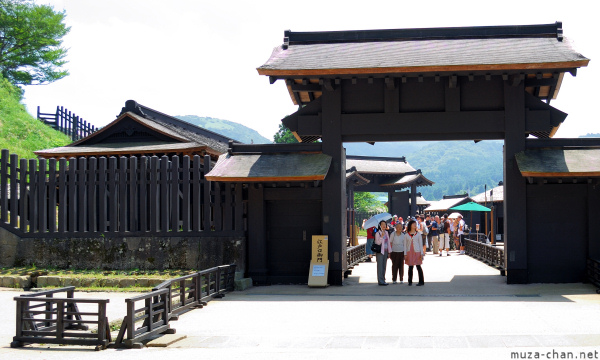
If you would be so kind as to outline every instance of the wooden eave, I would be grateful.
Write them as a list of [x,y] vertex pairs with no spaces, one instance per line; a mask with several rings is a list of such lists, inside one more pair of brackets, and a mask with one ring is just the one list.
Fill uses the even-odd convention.
[[430,73],[449,72],[447,73],[478,71],[476,72],[495,71],[515,71],[538,70],[566,69],[584,67],[589,64],[589,59],[584,60],[563,62],[537,63],[503,64],[462,65],[426,66],[404,67],[368,68],[346,68],[324,69],[295,69],[291,70],[279,69],[271,69],[257,68],[259,75],[282,77],[328,76],[337,75],[342,75],[397,74],[404,73],[408,74],[421,73]]
[[194,147],[181,148],[177,147],[173,148],[163,147],[158,149],[144,148],[135,149],[135,147],[115,148],[98,149],[98,151],[90,152],[85,152],[77,147],[67,147],[59,148],[60,150],[54,152],[42,150],[36,151],[34,152],[38,157],[47,159],[54,158],[104,157],[119,156],[152,156],[158,154],[178,154],[191,156],[204,153],[210,155],[215,159],[220,155],[205,145],[192,146]]

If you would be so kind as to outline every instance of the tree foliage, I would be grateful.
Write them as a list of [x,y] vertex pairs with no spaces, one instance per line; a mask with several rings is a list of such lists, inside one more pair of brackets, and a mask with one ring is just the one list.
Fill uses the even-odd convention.
[[65,25],[64,20],[66,15],[64,11],[55,12],[51,6],[34,4],[32,0],[0,0],[0,72],[4,78],[14,84],[25,85],[46,84],[60,79],[68,75],[68,71],[61,68],[66,62],[65,57],[68,50],[62,46],[62,39],[71,29]]
[[274,135],[274,142],[277,143],[298,143],[298,141],[290,130],[281,123],[280,125],[279,123],[279,128],[278,132]]
[[381,203],[374,194],[367,192],[354,192],[354,208],[359,212],[368,212],[378,210],[383,207]]

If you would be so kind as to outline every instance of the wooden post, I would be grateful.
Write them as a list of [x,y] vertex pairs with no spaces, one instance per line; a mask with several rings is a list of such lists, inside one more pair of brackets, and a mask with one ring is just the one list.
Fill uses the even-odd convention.
[[128,216],[129,208],[127,205],[127,192],[128,168],[127,170],[128,161],[127,157],[123,156],[119,158],[119,173],[118,184],[119,200],[118,204],[119,208],[118,229],[119,233],[125,233],[130,229],[127,225]]
[[179,158],[176,154],[171,160],[170,179],[171,177],[170,186],[170,199],[171,221],[171,230],[176,233],[180,231],[179,224],[179,171]]
[[162,156],[160,160],[160,218],[160,231],[165,233],[170,230],[169,223],[170,218],[169,205],[168,199],[169,195],[168,188],[168,174],[167,170],[169,165],[169,160],[167,156]]
[[182,228],[184,232],[189,232],[191,227],[190,224],[190,202],[191,198],[190,189],[190,157],[186,155],[183,157],[182,168],[182,197],[181,201],[182,209],[181,217],[182,219]]
[[20,219],[19,217],[20,224],[20,228],[22,232],[26,232],[28,229],[29,221],[29,217],[27,197],[27,193],[28,189],[27,184],[28,159],[20,159],[19,188],[20,186],[19,193],[19,201]]
[[115,233],[119,231],[118,225],[119,205],[119,200],[117,184],[117,157],[110,157],[108,160],[108,188],[109,200],[108,211],[109,231]]
[[38,179],[37,177],[38,186],[37,184],[38,192],[38,229],[40,233],[46,232],[47,221],[48,215],[47,217],[48,206],[47,208],[46,185],[46,173],[47,159],[40,159],[39,162]]
[[75,209],[77,209],[78,217],[78,232],[86,232],[87,230],[86,224],[88,208],[88,195],[86,191],[87,190],[86,181],[87,159],[83,157],[78,159],[77,180],[78,196],[77,201]]
[[29,232],[38,232],[39,216],[39,209],[37,205],[37,199],[38,186],[37,177],[38,173],[37,169],[38,165],[38,161],[35,159],[29,159],[29,199],[30,221],[30,225]]
[[0,221],[4,222],[4,223],[8,222],[8,182],[9,178],[8,173],[9,152],[7,149],[3,149],[0,153],[0,203]]
[[[76,199],[77,195],[76,181],[77,159],[73,157],[69,159],[68,172],[68,200],[67,209],[76,209],[77,203]],[[76,222],[76,218],[77,212],[72,210],[67,212],[68,216],[68,232],[73,232],[77,231]]]
[[345,271],[347,267],[346,254],[346,240],[344,235],[346,218],[344,213],[346,208],[345,173],[345,153],[343,148],[341,132],[342,93],[341,84],[339,84],[329,90],[325,89],[322,94],[322,143],[323,153],[332,157],[330,169],[322,184],[322,193],[328,196],[327,201],[322,201],[323,235],[328,235],[329,241],[329,266],[328,283],[332,285],[342,285]]
[[520,80],[517,85],[511,78],[504,82],[505,120],[504,165],[504,219],[505,252],[507,268],[507,284],[528,283],[527,230],[527,201],[526,182],[519,171],[516,161],[515,154],[525,150],[526,144],[525,129],[526,131],[524,82]]
[[131,156],[129,159],[129,231],[132,232],[138,231],[138,215],[140,208],[137,200],[138,190],[138,160],[136,156]]
[[222,204],[222,200],[221,183],[217,182],[213,182],[214,192],[214,197],[213,214],[214,226],[216,231],[220,231],[223,230],[223,219]]
[[17,228],[18,224],[18,165],[18,155],[14,154],[10,154],[10,162],[9,166],[10,170],[10,223],[12,228]]
[[159,197],[158,178],[159,160],[157,156],[152,156],[150,159],[150,191],[149,195],[150,197],[149,206],[150,214],[149,212],[150,230],[151,232],[156,233],[159,229],[159,218],[160,214],[159,209]]
[[47,189],[48,193],[48,232],[55,233],[57,229],[57,191],[56,187],[57,179],[56,175],[57,171],[56,166],[56,159],[53,158],[48,160],[48,175],[48,185]]
[[191,212],[192,220],[192,230],[195,232],[200,231],[201,227],[201,188],[202,184],[201,175],[201,160],[200,156],[196,155],[193,157],[192,180],[192,208]]
[[108,197],[106,177],[107,175],[107,157],[99,157],[98,178],[98,231],[102,233],[107,232],[107,209]]
[[211,229],[211,181],[206,180],[205,176],[210,170],[211,164],[211,160],[209,155],[204,155],[203,173],[202,177],[203,179],[203,202],[204,206],[203,213],[203,231],[210,231]]
[[67,180],[67,159],[63,158],[59,158],[58,185],[58,232],[63,233],[67,231],[67,223],[68,225],[67,216],[68,193]]
[[148,225],[148,191],[147,187],[148,183],[148,159],[145,155],[140,158],[140,163],[139,168],[140,172],[139,177],[139,206],[140,210],[139,223],[139,230],[142,232],[148,232]]

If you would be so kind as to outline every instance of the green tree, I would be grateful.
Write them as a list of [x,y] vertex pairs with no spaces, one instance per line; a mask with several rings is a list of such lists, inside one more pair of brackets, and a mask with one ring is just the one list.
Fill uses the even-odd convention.
[[274,135],[274,142],[277,143],[298,143],[298,141],[290,130],[281,123],[280,125],[279,123],[279,128],[278,132]]
[[357,211],[361,212],[365,212],[374,211],[383,206],[381,204],[377,199],[377,198],[374,194],[367,192],[354,192],[354,206]]
[[66,63],[65,58],[67,51],[62,45],[62,39],[71,29],[65,25],[64,20],[66,15],[64,11],[56,13],[51,6],[34,4],[32,0],[0,0],[0,72],[4,78],[17,85],[33,85],[46,84],[60,79],[68,75],[68,71],[60,68]]

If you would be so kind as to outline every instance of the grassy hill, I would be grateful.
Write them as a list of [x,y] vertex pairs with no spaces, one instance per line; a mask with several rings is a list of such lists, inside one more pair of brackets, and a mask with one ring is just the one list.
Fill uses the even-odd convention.
[[179,115],[175,117],[193,124],[218,133],[247,144],[253,143],[260,144],[272,143],[273,141],[268,139],[261,135],[255,130],[238,123],[222,119],[207,117],[201,117],[193,115],[185,115],[183,116]]
[[6,80],[0,77],[0,149],[7,149],[12,153],[18,154],[20,158],[35,158],[33,151],[49,148],[67,145],[71,142],[70,138],[64,134],[55,130],[29,115],[22,104],[20,103],[21,95],[20,90],[12,85]]

